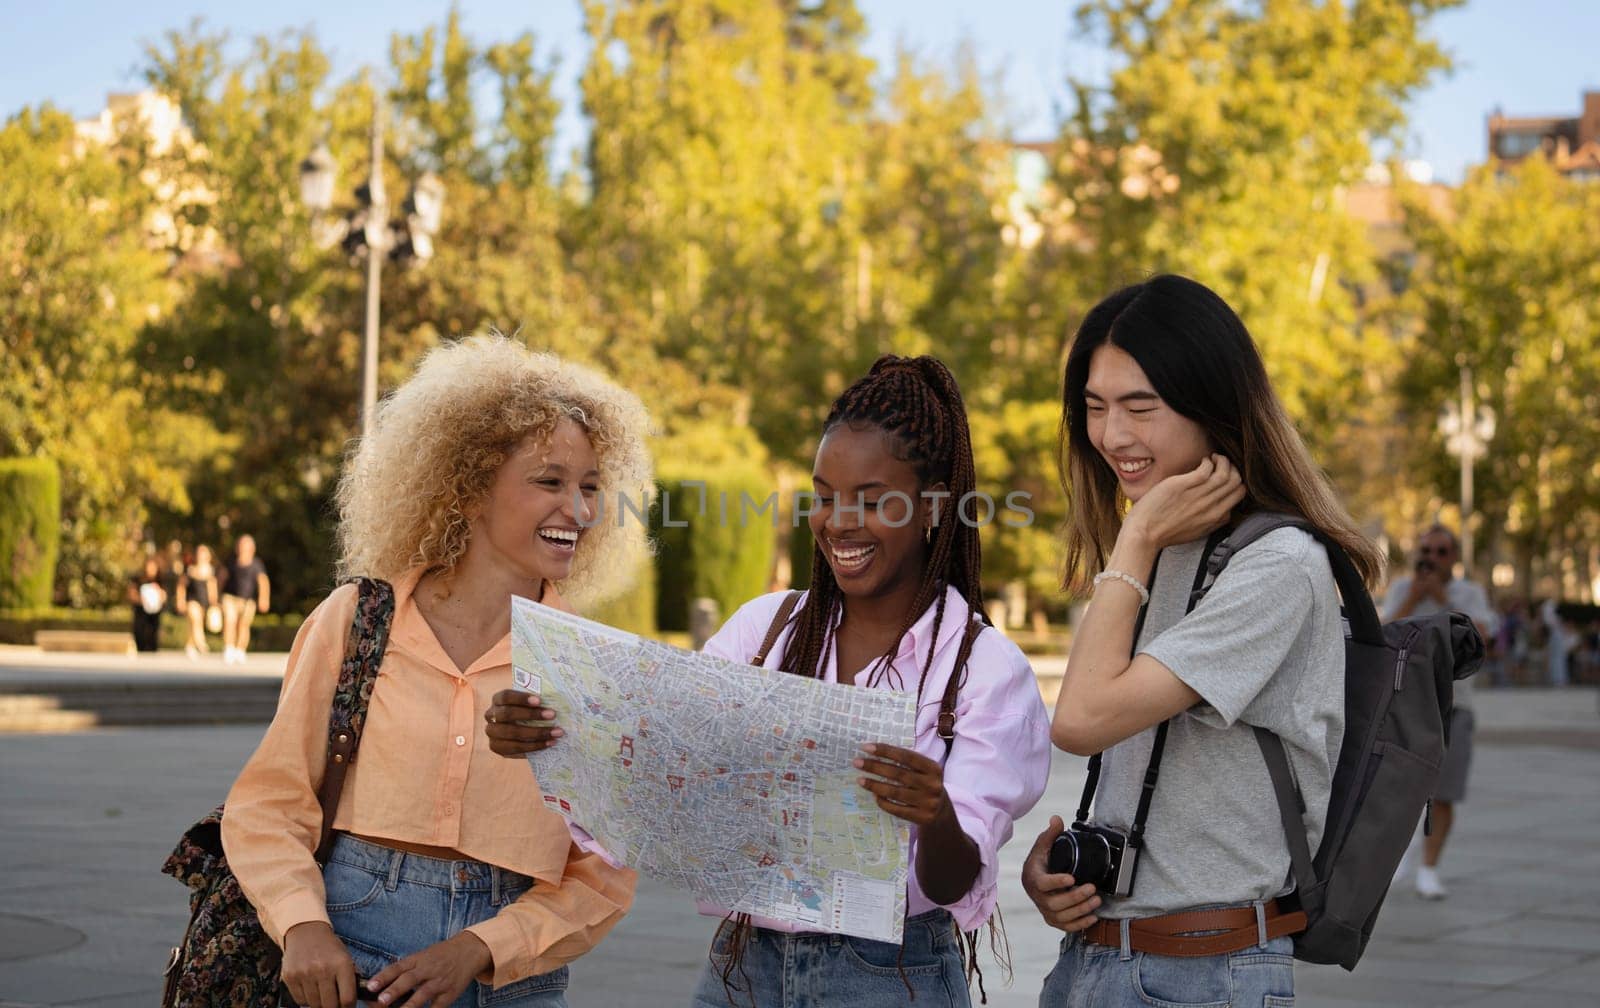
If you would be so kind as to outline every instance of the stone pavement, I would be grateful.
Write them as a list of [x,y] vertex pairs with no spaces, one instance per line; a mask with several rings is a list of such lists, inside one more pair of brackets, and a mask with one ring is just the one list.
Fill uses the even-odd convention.
[[220,649],[190,660],[182,651],[167,650],[127,655],[80,652],[46,652],[35,646],[0,644],[0,681],[30,681],[46,676],[72,677],[89,675],[135,679],[148,675],[204,676],[282,677],[287,656],[284,652],[249,652],[243,665],[224,665]]
[[[1451,1004],[1457,1006],[1600,1005],[1600,752],[1591,744],[1597,725],[1594,689],[1560,691],[1479,691],[1480,714],[1490,737],[1479,746],[1469,801],[1462,807],[1442,873],[1453,894],[1442,904],[1423,903],[1406,891],[1391,896],[1368,954],[1354,975],[1329,967],[1299,967],[1299,1005],[1320,1008]],[[105,729],[74,734],[0,735],[0,971],[0,1007],[59,1005],[153,1008],[167,949],[180,936],[186,919],[186,892],[157,869],[182,828],[218,801],[261,734],[260,725],[216,727]],[[601,948],[573,966],[573,1008],[626,1008],[687,1003],[714,925],[696,916],[686,895],[646,882],[633,911]],[[1013,953],[1016,980],[1007,990],[992,963],[985,968],[991,1004],[999,1008],[1033,1005],[1059,936],[1039,923],[1016,881],[1021,859],[1050,812],[1070,813],[1081,785],[1083,760],[1058,753],[1048,793],[1002,854],[1003,906]]]

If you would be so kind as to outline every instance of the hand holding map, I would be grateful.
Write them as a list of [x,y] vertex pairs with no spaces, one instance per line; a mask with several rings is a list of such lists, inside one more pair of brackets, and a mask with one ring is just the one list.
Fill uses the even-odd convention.
[[513,657],[516,684],[557,711],[565,734],[557,745],[528,755],[547,805],[578,825],[620,861],[718,905],[819,930],[899,943],[905,914],[908,825],[878,808],[853,763],[866,742],[911,747],[916,703],[911,694],[830,684],[674,648],[521,599],[512,599]]

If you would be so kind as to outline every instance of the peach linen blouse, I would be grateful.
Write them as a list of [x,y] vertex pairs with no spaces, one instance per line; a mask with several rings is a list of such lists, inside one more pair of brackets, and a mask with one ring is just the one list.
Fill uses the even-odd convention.
[[[509,634],[463,671],[447,656],[411,597],[423,571],[417,568],[396,581],[393,624],[357,755],[351,763],[333,825],[336,830],[456,850],[464,856],[535,878],[536,885],[493,917],[466,929],[486,943],[493,956],[492,985],[496,987],[557,968],[595,947],[631,906],[637,875],[573,845],[564,819],[542,807],[540,790],[525,760],[502,758],[489,750],[481,719],[494,693],[512,686]],[[358,593],[353,584],[335,590],[304,622],[291,649],[276,716],[228,795],[221,833],[227,858],[268,933],[280,947],[289,929],[303,922],[328,920],[321,872],[313,857],[322,821],[316,793],[326,762],[327,718]],[[547,587],[545,602],[565,608]]]

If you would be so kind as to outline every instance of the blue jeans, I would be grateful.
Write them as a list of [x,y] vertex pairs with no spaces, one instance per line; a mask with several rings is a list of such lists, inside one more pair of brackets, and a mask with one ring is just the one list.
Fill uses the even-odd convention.
[[1186,1008],[1193,1005],[1208,1008],[1288,1008],[1294,1004],[1293,945],[1289,936],[1270,939],[1267,945],[1209,957],[1175,957],[1135,951],[1124,957],[1121,949],[1086,943],[1077,934],[1069,934],[1061,942],[1059,959],[1044,982],[1039,1001],[1040,1008]]
[[734,989],[731,999],[721,976],[731,955],[721,935],[714,944],[692,1003],[697,1008],[857,1008],[913,1005],[917,1008],[969,1008],[970,1002],[955,925],[947,910],[936,909],[906,919],[902,946],[844,935],[809,933],[792,934],[757,928],[730,978]]
[[[341,834],[336,840],[323,874],[332,928],[349,950],[359,976],[370,977],[394,962],[491,917],[534,885],[532,878],[472,860],[443,860],[392,850]],[[563,967],[549,973],[526,978],[495,989],[474,981],[448,1008],[566,1008],[567,968]]]

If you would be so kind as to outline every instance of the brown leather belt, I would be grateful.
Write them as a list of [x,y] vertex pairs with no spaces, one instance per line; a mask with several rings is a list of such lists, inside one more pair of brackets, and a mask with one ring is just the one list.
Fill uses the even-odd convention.
[[[1246,949],[1260,944],[1256,914],[1253,906],[1184,912],[1131,920],[1129,924],[1129,946],[1131,950],[1171,956],[1190,957],[1212,956]],[[1285,912],[1275,900],[1264,906],[1265,928],[1268,940],[1305,930],[1307,920],[1304,911]],[[1121,920],[1102,919],[1083,932],[1083,941],[1113,948],[1121,948]]]

